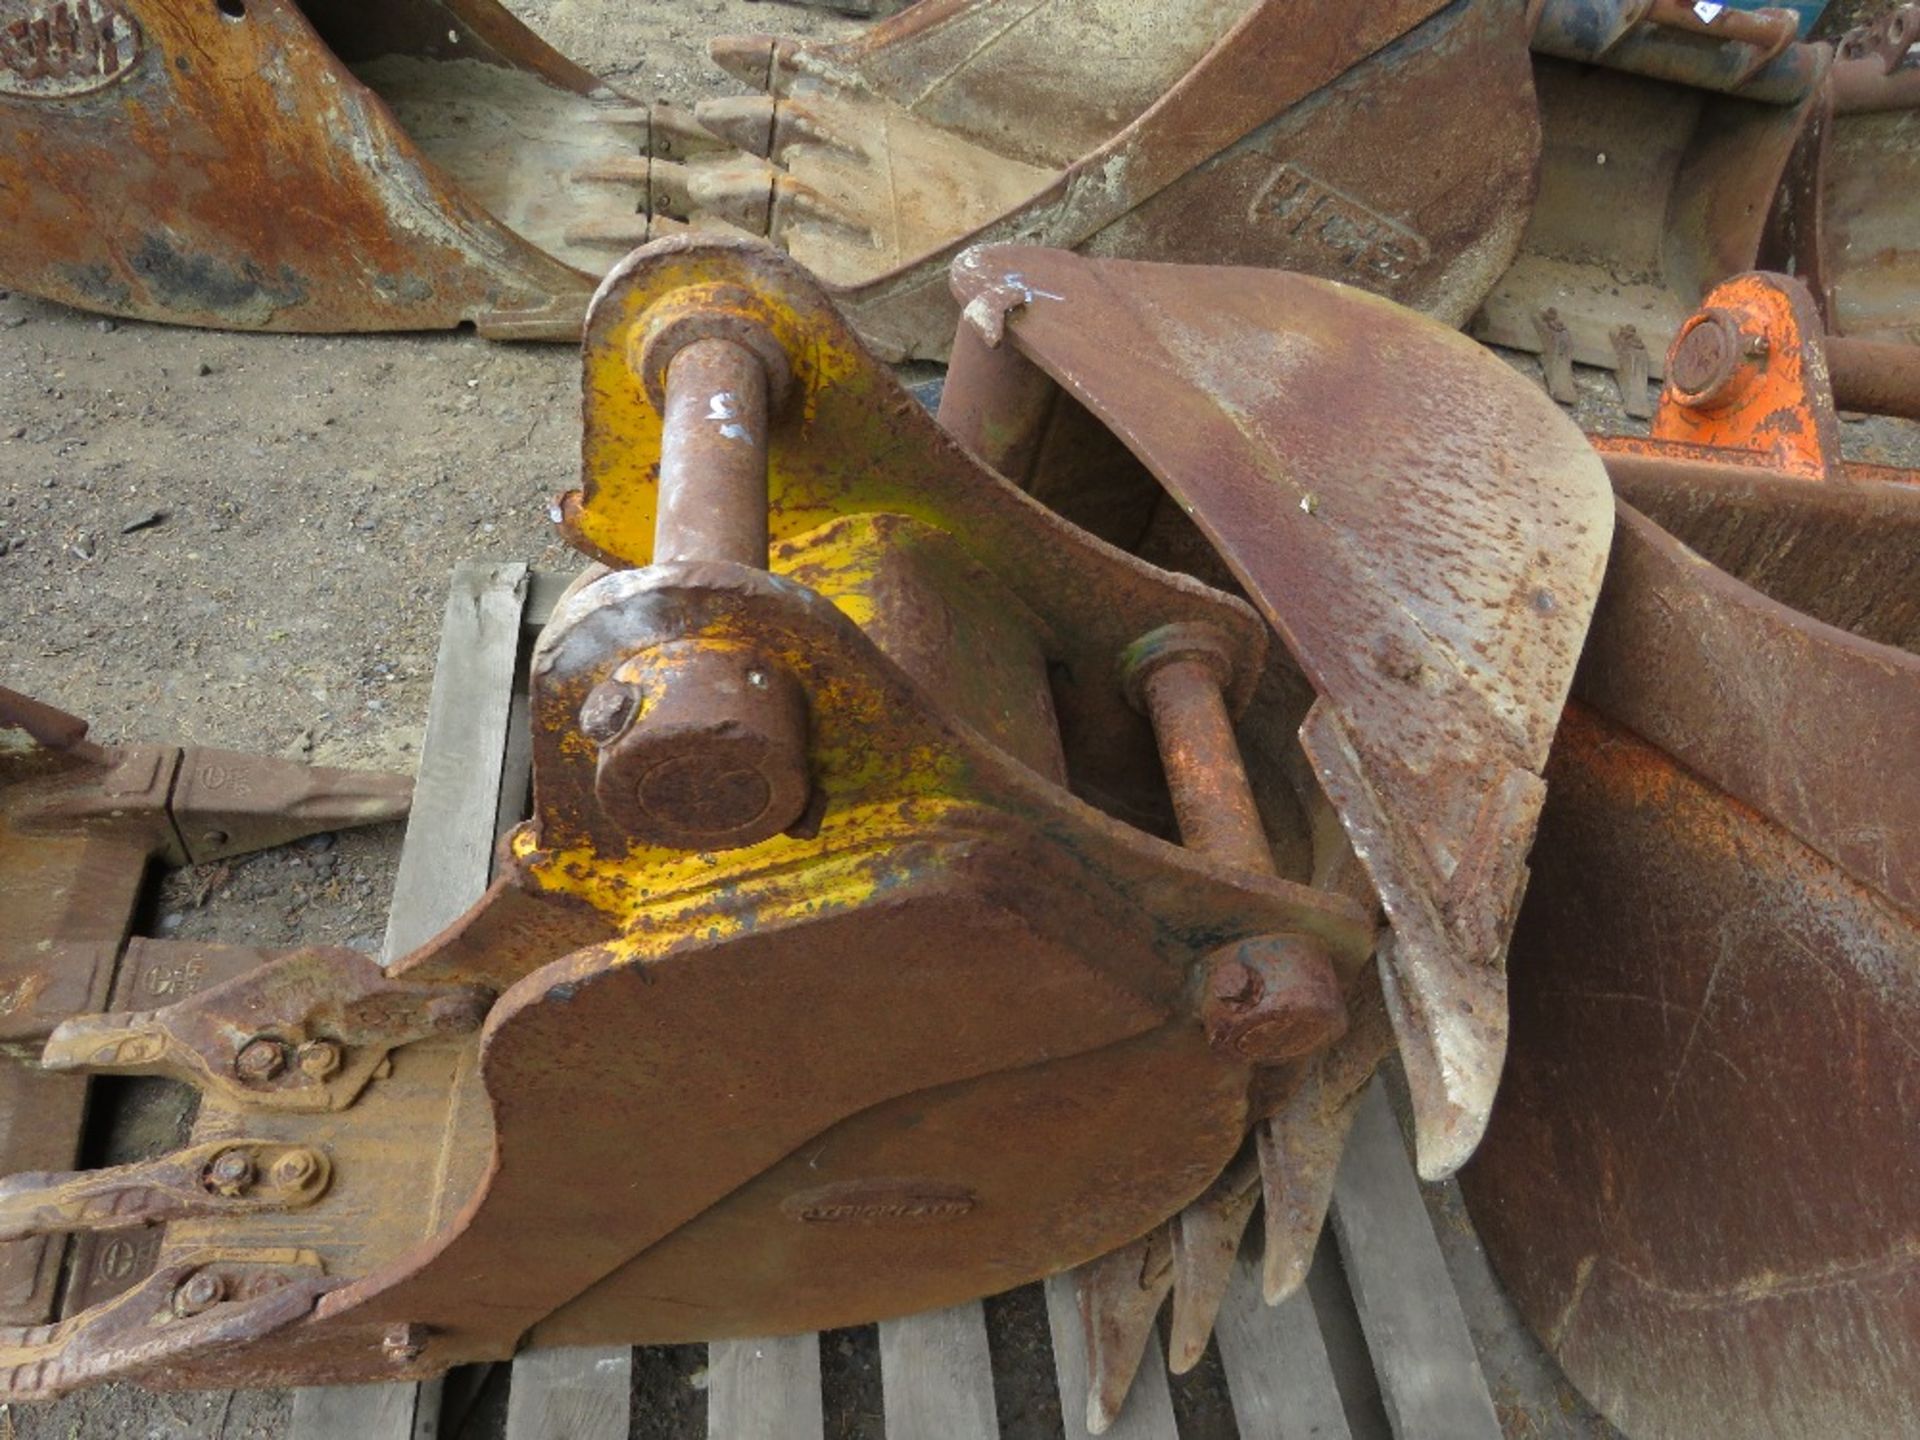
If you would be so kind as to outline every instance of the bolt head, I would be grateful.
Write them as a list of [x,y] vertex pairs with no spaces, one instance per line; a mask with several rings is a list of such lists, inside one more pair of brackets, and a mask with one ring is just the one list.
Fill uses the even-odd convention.
[[235,1069],[240,1078],[251,1083],[266,1083],[278,1077],[285,1070],[287,1059],[287,1046],[280,1040],[267,1036],[251,1039],[240,1051],[235,1062]]
[[623,666],[623,676],[647,697],[647,709],[599,751],[594,790],[602,812],[613,824],[646,843],[700,851],[733,849],[761,842],[789,828],[804,814],[811,792],[806,744],[808,718],[805,692],[790,674],[756,655],[702,641],[674,642],[645,651]]
[[634,687],[617,681],[608,681],[595,686],[589,693],[579,713],[579,726],[583,736],[597,745],[608,745],[625,731],[638,707],[639,693]]
[[1253,968],[1237,959],[1228,958],[1215,966],[1210,977],[1211,988],[1214,999],[1228,1005],[1243,1005],[1257,998],[1261,988],[1260,978]]
[[172,1307],[176,1315],[186,1318],[203,1313],[219,1303],[225,1297],[225,1284],[218,1275],[209,1270],[201,1270],[186,1279],[175,1291]]
[[296,1062],[302,1074],[316,1081],[326,1081],[340,1070],[343,1062],[342,1048],[334,1041],[321,1039],[308,1042],[300,1046],[297,1053]]
[[1344,1034],[1347,1022],[1346,1007],[1336,971],[1324,947],[1306,935],[1276,934],[1250,938],[1216,953],[1211,962],[1208,990],[1201,1003],[1201,1017],[1211,1043],[1219,1050],[1253,1065],[1281,1065],[1323,1049]]
[[269,1173],[271,1181],[276,1188],[284,1190],[298,1190],[309,1182],[318,1170],[318,1162],[313,1152],[305,1149],[293,1149],[280,1156],[274,1163]]
[[426,1328],[413,1322],[392,1325],[383,1337],[382,1352],[393,1363],[407,1363],[419,1357],[424,1351],[426,1342]]
[[255,1178],[255,1166],[251,1155],[243,1149],[235,1148],[219,1153],[208,1166],[204,1178],[205,1187],[217,1194],[231,1198],[237,1197],[245,1191]]
[[[1667,385],[1675,400],[1691,409],[1711,409],[1728,402],[1739,389],[1744,361],[1765,354],[1763,337],[1744,335],[1737,314],[1716,308],[1698,313],[1687,321],[1674,343],[1667,360]],[[1752,348],[1755,340],[1761,340],[1763,348],[1757,351]]]

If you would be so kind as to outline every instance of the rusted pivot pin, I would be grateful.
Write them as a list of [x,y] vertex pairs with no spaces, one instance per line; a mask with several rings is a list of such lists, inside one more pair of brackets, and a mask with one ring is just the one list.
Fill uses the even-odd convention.
[[1776,53],[1798,38],[1798,20],[1792,12],[1781,9],[1755,13],[1718,5],[1706,7],[1706,15],[1690,0],[1653,0],[1646,17],[1652,24],[1689,33],[1753,45],[1770,54]]
[[[1781,339],[1760,328],[1745,329],[1741,312],[1711,305],[1687,322],[1673,344],[1667,363],[1668,389],[1679,403],[1693,409],[1712,409],[1739,397]],[[1823,353],[1835,406],[1850,411],[1920,420],[1920,352],[1907,345],[1846,336],[1794,335],[1794,342],[1805,351]]]
[[727,338],[701,338],[690,341],[667,361],[654,562],[724,560],[764,570],[768,560],[769,375],[761,355]]
[[1831,335],[1825,341],[1830,376],[1837,405],[1846,410],[1920,420],[1920,352],[1908,345]]
[[[756,844],[792,827],[809,801],[806,695],[791,673],[750,645],[690,634],[632,655],[588,695],[579,717],[583,733],[600,747],[595,793],[603,812],[637,839],[681,849],[718,850]],[[759,325],[730,317],[712,321],[695,308],[638,333],[628,358],[662,415],[662,442],[653,563],[736,565],[764,571],[768,563],[770,422],[790,382],[786,358],[777,341]],[[727,585],[725,574],[693,578],[695,584]]]
[[[1233,674],[1230,654],[1210,629],[1176,624],[1154,632],[1132,646],[1124,664],[1129,697],[1152,724],[1183,841],[1187,847],[1224,866],[1278,876],[1226,700]],[[1275,934],[1247,938],[1211,954],[1200,1011],[1212,1043],[1256,1064],[1280,1064],[1321,1049],[1345,1032],[1347,1011],[1338,978],[1327,950],[1310,936]]]
[[1232,678],[1230,657],[1210,632],[1193,627],[1171,626],[1147,636],[1128,656],[1129,699],[1147,715],[1153,726],[1184,845],[1224,865],[1271,874],[1276,873],[1271,851],[1246,772],[1225,695]]

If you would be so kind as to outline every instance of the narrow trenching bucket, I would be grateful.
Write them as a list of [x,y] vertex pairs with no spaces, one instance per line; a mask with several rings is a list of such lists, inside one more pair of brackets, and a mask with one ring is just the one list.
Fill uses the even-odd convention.
[[[1275,1301],[1304,1279],[1353,1109],[1375,1065],[1396,1047],[1408,1072],[1420,1171],[1447,1176],[1475,1149],[1491,1109],[1507,1045],[1506,942],[1523,890],[1546,757],[1602,578],[1614,507],[1598,458],[1537,388],[1482,347],[1380,300],[1303,276],[1216,268],[1149,266],[1008,246],[970,252],[954,272],[966,309],[941,407],[942,425],[1040,498],[1098,516],[1109,537],[1169,565],[1238,585],[1279,635],[1307,693],[1296,735],[1333,833],[1345,835],[1358,884],[1382,906],[1391,935],[1377,949],[1374,1003],[1337,1046],[1278,1086],[1249,1151],[1166,1229],[1076,1273],[1094,1380],[1090,1422],[1111,1420],[1167,1293],[1173,1294],[1172,1365],[1184,1370],[1202,1355],[1225,1273],[1258,1200],[1265,1201],[1264,1290]],[[1092,422],[1107,428],[1166,492],[1146,527],[1127,533],[1127,456],[1081,468],[1070,457]]]

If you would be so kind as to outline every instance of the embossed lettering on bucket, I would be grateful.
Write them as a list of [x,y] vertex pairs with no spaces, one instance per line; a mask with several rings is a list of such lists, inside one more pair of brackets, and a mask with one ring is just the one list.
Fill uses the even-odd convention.
[[72,97],[92,92],[122,79],[135,66],[143,46],[138,25],[116,0],[0,0],[0,96],[47,99]]

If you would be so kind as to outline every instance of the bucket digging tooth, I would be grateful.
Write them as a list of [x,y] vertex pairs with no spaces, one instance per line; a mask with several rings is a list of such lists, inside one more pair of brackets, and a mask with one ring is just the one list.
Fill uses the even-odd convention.
[[697,102],[694,113],[700,123],[706,130],[736,146],[746,154],[767,157],[772,155],[774,147],[776,100],[767,94],[741,97],[715,97]]
[[0,1243],[41,1235],[114,1232],[189,1218],[233,1216],[306,1207],[317,1201],[326,1190],[330,1168],[322,1151],[242,1139],[210,1142],[105,1170],[17,1175],[0,1181]]
[[[413,789],[411,777],[378,772],[306,765],[271,757],[209,747],[105,747],[90,739],[87,721],[0,686],[0,819],[23,835],[93,828],[139,837],[153,856],[173,864],[200,864],[247,854],[318,834],[389,822],[408,815]],[[9,749],[4,738],[9,731],[24,732],[32,743],[24,750]],[[9,797],[4,787],[16,784],[19,790]]]
[[733,142],[702,123],[698,105],[692,110],[662,102],[656,102],[649,108],[648,153],[655,158],[683,160],[698,154],[725,152]]
[[776,185],[780,180],[779,172],[767,160],[751,156],[740,156],[712,167],[690,169],[686,177],[688,217],[697,222],[713,219],[754,235],[767,235],[773,223]]
[[657,162],[643,155],[618,155],[597,158],[573,172],[573,179],[584,183],[633,185],[639,187],[643,196],[649,193],[652,166]]
[[856,161],[871,164],[878,158],[884,161],[884,152],[857,123],[857,111],[850,114],[837,108],[826,95],[794,93],[781,100],[776,107],[772,137],[772,158],[784,164],[804,146],[824,166]]
[[1157,1316],[1174,1284],[1174,1241],[1171,1225],[1158,1227],[1145,1236],[1072,1272],[1088,1362],[1089,1388],[1085,1421],[1087,1431],[1096,1436],[1107,1432],[1120,1415],[1136,1373],[1154,1333]]
[[1204,1194],[1184,1208],[1171,1225],[1172,1318],[1169,1334],[1169,1369],[1175,1374],[1187,1374],[1204,1356],[1221,1304],[1234,1274],[1241,1240],[1261,1197],[1260,1165],[1252,1141]]
[[[350,1107],[396,1048],[425,1039],[471,1033],[485,1018],[489,997],[476,987],[423,986],[394,979],[377,962],[355,950],[316,948],[302,949],[159,1010],[78,1016],[58,1025],[46,1042],[39,1062],[44,1070],[167,1076],[244,1106],[305,1111],[338,1111]],[[249,1017],[241,1027],[229,1018],[237,1013]]]
[[687,222],[677,221],[666,215],[649,216],[639,212],[628,216],[601,217],[591,221],[577,222],[566,231],[567,243],[575,247],[600,249],[623,254],[656,238],[683,231]]
[[[1347,1035],[1326,1054],[1311,1062],[1302,1076],[1255,1131],[1263,1207],[1262,1295],[1267,1305],[1278,1305],[1304,1285],[1327,1217],[1340,1160],[1359,1105],[1378,1066],[1392,1054],[1396,1037],[1386,1016],[1376,971],[1370,984],[1364,982],[1351,1001],[1352,1025]],[[1382,950],[1395,943],[1389,935]]]
[[803,232],[815,237],[830,236],[835,243],[876,249],[880,238],[859,220],[856,215],[813,186],[782,176],[775,181],[773,189],[772,227],[777,237],[790,245],[800,240]]
[[669,161],[649,161],[647,167],[647,188],[645,210],[648,215],[663,215],[684,221],[690,219],[694,206],[689,169],[684,163]]
[[791,42],[783,42],[770,35],[751,34],[715,37],[708,42],[708,55],[717,67],[754,90],[771,91],[774,85],[776,66],[783,51],[789,49]]

